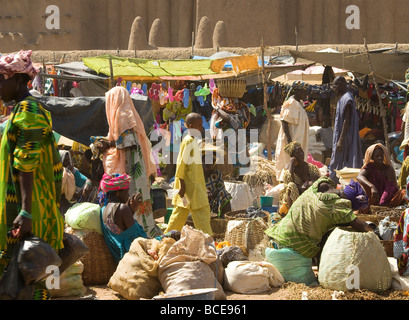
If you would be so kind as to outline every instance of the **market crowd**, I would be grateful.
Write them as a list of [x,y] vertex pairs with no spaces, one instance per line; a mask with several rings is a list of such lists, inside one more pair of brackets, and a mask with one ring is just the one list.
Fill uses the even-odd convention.
[[[101,210],[101,227],[107,246],[117,262],[123,258],[136,238],[158,239],[178,235],[190,216],[195,228],[213,236],[210,217],[214,214],[221,218],[232,209],[233,198],[226,190],[221,172],[212,164],[204,163],[205,157],[216,160],[219,150],[196,138],[204,132],[204,118],[190,108],[180,108],[189,112],[183,115],[186,133],[178,149],[177,163],[167,172],[176,192],[172,200],[173,211],[164,230],[159,227],[153,212],[152,188],[158,169],[144,125],[132,101],[129,91],[119,84],[106,92],[106,117],[109,127],[107,136],[90,136],[90,146],[85,146],[75,143],[69,151],[59,147],[53,132],[51,115],[29,91],[28,83],[38,74],[30,59],[31,50],[0,57],[0,99],[5,103],[13,103],[13,109],[7,122],[2,125],[0,160],[0,270],[6,274],[19,240],[33,235],[43,240],[58,253],[64,248],[65,213],[76,203],[99,203]],[[310,89],[308,84],[298,80],[292,85],[279,109],[281,125],[277,140],[275,152],[276,177],[283,187],[279,194],[278,219],[264,232],[269,238],[268,247],[277,251],[287,248],[300,260],[319,259],[326,237],[337,225],[349,226],[359,232],[374,232],[373,228],[356,214],[368,212],[371,206],[388,206],[405,208],[408,200],[406,196],[407,160],[409,132],[403,130],[397,154],[391,154],[385,140],[379,139],[364,149],[359,113],[350,85],[343,76],[332,79],[331,86],[336,95],[337,105],[333,120],[327,113],[322,122],[321,140],[329,142],[329,160],[327,172],[322,172],[316,163],[309,160],[309,118],[306,109]],[[216,87],[212,88],[211,95],[214,102],[210,124],[215,135],[229,128],[235,130],[246,128],[251,117],[248,106],[235,99],[221,97]],[[361,169],[356,178],[341,185],[337,172],[345,168]],[[44,299],[48,294],[43,282],[38,282],[33,290],[33,298]],[[394,158],[403,154],[401,169],[398,177],[394,165]],[[407,251],[403,250],[399,263],[400,270],[406,270]],[[163,111],[168,120],[176,119],[175,110],[170,107]],[[408,226],[402,218],[401,238],[407,237]],[[238,146],[236,155],[248,152],[245,146]],[[85,163],[90,169],[88,175],[79,166]],[[373,133],[375,128],[364,128]],[[403,128],[409,121],[404,118]]]

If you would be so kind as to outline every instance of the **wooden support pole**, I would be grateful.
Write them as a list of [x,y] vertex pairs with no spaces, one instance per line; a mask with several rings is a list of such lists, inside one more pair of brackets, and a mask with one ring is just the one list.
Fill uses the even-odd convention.
[[263,88],[264,104],[263,102],[264,111],[265,111],[268,123],[266,135],[267,135],[267,147],[266,145],[267,152],[267,156],[268,160],[272,161],[272,155],[271,136],[272,122],[270,109],[269,111],[268,107],[268,103],[267,90],[268,92],[267,80],[265,64],[264,57],[265,49],[264,45],[264,41],[262,38],[261,48],[262,62]]
[[109,57],[110,73],[110,88],[113,88],[114,84],[113,69],[112,59],[113,58]]
[[380,110],[380,114],[382,119],[384,135],[386,147],[389,151],[389,141],[387,129],[386,116],[386,111],[383,105],[382,99],[380,93],[378,83],[376,79],[375,71],[374,71],[370,57],[370,55],[366,40],[366,38],[364,38],[364,45],[366,52],[369,66],[371,71],[371,75],[373,80],[376,92],[378,97]]

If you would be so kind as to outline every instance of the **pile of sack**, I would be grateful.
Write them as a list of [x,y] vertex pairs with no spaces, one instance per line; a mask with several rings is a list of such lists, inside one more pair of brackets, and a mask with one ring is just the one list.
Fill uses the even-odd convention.
[[[187,225],[182,229],[180,240],[177,241],[171,238],[164,238],[158,243],[158,239],[149,239],[137,238],[132,244],[130,250],[119,263],[116,271],[107,285],[128,300],[150,299],[162,293],[167,294],[176,294],[190,290],[199,289],[216,288],[214,300],[223,300],[227,299],[225,291],[231,291],[237,293],[258,293],[267,291],[274,287],[282,286],[284,279],[274,266],[264,261],[250,261],[238,246],[226,246],[220,249],[216,249],[216,245],[212,237]],[[148,252],[155,247],[157,251],[157,259],[153,258]]]

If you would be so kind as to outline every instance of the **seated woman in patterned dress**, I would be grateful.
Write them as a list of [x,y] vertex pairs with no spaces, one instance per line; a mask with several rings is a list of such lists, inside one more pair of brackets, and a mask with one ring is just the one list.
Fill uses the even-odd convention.
[[121,175],[117,174],[112,175],[104,174],[103,178],[100,185],[100,203],[102,207],[101,212],[101,222],[102,232],[107,246],[116,262],[119,262],[128,251],[133,240],[139,237],[148,238],[142,226],[134,219],[134,213],[142,201],[141,194],[135,194],[129,198],[129,189],[131,181],[131,177],[125,174]]
[[291,158],[289,163],[283,173],[283,183],[285,187],[281,192],[279,201],[280,207],[279,214],[285,215],[296,199],[316,181],[320,176],[318,167],[305,161],[304,158],[304,152],[299,141],[294,141],[288,144],[287,144],[284,150]]

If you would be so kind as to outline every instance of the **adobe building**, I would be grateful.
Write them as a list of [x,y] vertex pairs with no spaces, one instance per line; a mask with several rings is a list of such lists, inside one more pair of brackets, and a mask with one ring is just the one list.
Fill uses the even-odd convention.
[[365,36],[368,43],[409,43],[409,1],[405,0],[233,0],[57,0],[50,1],[44,0],[0,0],[0,52],[6,53],[22,49],[63,51],[74,50],[133,50],[154,49],[160,47],[190,47],[193,43],[196,48],[221,47],[255,47],[260,46],[262,38],[266,46],[321,44],[362,44]]

